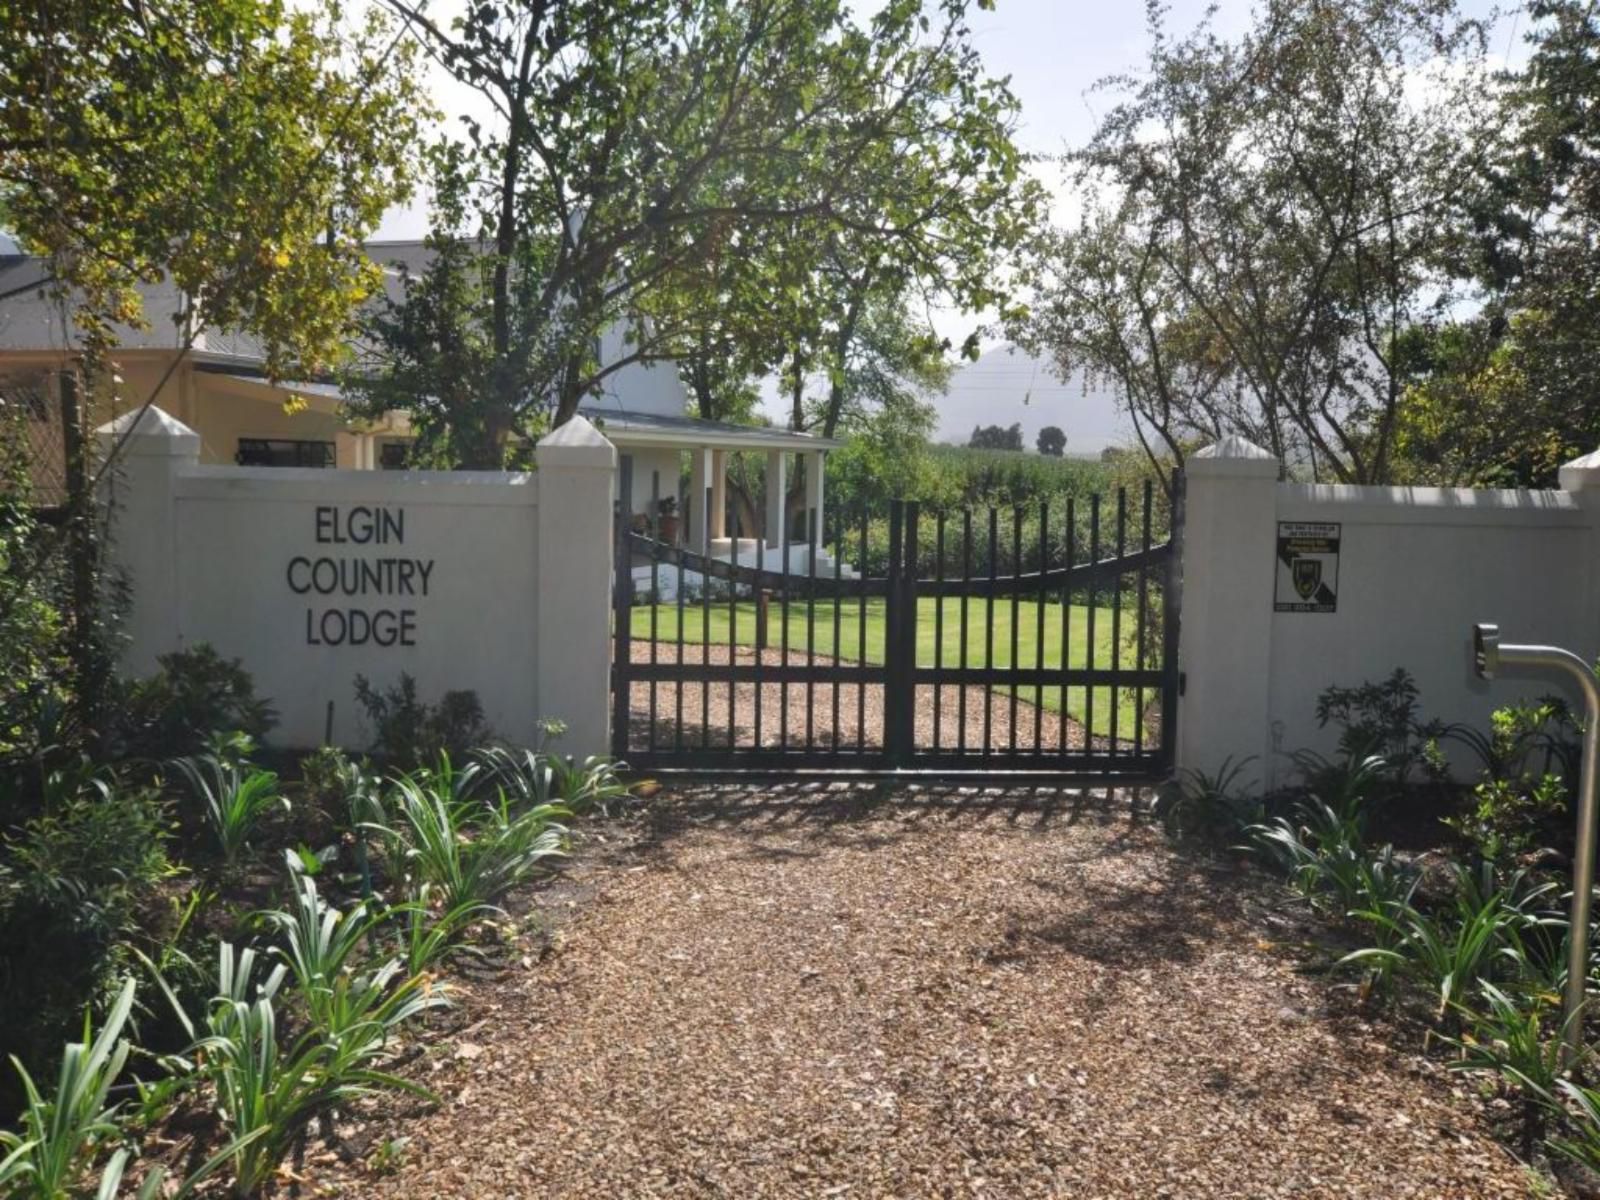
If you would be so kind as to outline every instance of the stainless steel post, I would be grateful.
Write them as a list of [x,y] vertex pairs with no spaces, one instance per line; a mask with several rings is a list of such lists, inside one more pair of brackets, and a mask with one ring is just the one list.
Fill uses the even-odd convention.
[[1560,669],[1571,675],[1584,694],[1585,708],[1570,919],[1568,968],[1563,1009],[1563,1063],[1573,1062],[1582,1049],[1582,1010],[1586,995],[1589,926],[1595,862],[1597,760],[1600,756],[1600,685],[1590,664],[1573,652],[1548,645],[1500,645],[1498,626],[1480,623],[1474,627],[1475,667],[1480,678],[1494,679],[1501,666]]

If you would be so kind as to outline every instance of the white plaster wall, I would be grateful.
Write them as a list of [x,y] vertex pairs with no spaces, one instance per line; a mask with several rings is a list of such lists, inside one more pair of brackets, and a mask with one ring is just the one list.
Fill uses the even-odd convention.
[[[175,481],[177,626],[181,643],[211,642],[225,656],[240,658],[281,714],[272,742],[301,748],[322,742],[328,700],[335,702],[334,741],[363,748],[372,736],[354,699],[353,680],[359,672],[379,687],[395,684],[403,670],[416,678],[421,696],[431,702],[451,688],[475,689],[497,734],[531,742],[536,718],[537,522],[534,476],[491,473],[385,472],[201,467],[186,469]],[[286,576],[288,563],[300,556],[361,559],[400,558],[432,562],[426,595],[330,596],[294,593]],[[414,645],[308,645],[307,610],[316,622],[327,607],[375,612],[409,610],[415,614]],[[341,545],[317,541],[317,510],[330,507],[346,514],[356,506],[404,511],[404,542],[384,545]]]
[[[585,402],[600,412],[610,409],[678,416],[686,415],[688,394],[673,363],[633,363],[618,369],[603,381],[601,395]],[[600,337],[600,361],[604,364],[614,363],[634,352],[635,347],[627,341],[627,326],[619,321]]]
[[[1563,470],[1564,491],[1502,491],[1323,486],[1278,483],[1271,456],[1235,438],[1190,460],[1182,562],[1183,598],[1180,662],[1184,677],[1177,738],[1178,767],[1215,773],[1226,760],[1253,760],[1238,782],[1272,787],[1295,778],[1287,756],[1302,747],[1332,753],[1338,730],[1317,727],[1316,699],[1328,687],[1384,681],[1398,666],[1410,672],[1419,687],[1419,716],[1486,727],[1492,709],[1522,699],[1566,691],[1559,675],[1476,679],[1471,656],[1473,624],[1496,622],[1504,642],[1559,644],[1592,661],[1600,656],[1600,490],[1600,470]],[[1341,525],[1335,612],[1275,612],[1276,532],[1282,521]]]
[[[1506,641],[1551,643],[1568,647],[1592,661],[1600,654],[1600,618],[1591,602],[1593,541],[1590,517],[1570,493],[1275,485],[1276,521],[1338,522],[1342,525],[1336,613],[1274,612],[1270,619],[1270,680],[1271,746],[1285,752],[1306,746],[1332,751],[1335,731],[1316,728],[1315,697],[1330,684],[1351,685],[1383,679],[1398,666],[1409,670],[1418,684],[1423,715],[1486,727],[1491,709],[1519,698],[1562,690],[1560,678],[1504,678],[1488,683],[1474,677],[1470,630],[1476,621],[1497,622]],[[1274,753],[1275,777],[1284,779],[1285,759]]]
[[681,451],[675,449],[665,450],[639,448],[627,452],[632,464],[631,511],[635,513],[649,513],[653,493],[653,475],[659,474],[659,494],[662,499],[678,496],[682,476]]

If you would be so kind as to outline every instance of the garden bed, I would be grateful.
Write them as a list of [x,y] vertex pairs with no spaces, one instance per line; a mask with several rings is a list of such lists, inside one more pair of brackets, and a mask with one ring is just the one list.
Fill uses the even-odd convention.
[[663,796],[631,824],[603,826],[556,890],[543,896],[548,948],[499,978],[465,985],[460,1032],[432,1042],[408,1069],[447,1100],[440,1108],[406,1118],[380,1102],[365,1128],[347,1128],[354,1162],[314,1150],[301,1172],[313,1193],[358,1196],[1044,1196],[1525,1196],[1533,1182],[1492,1134],[1473,1082],[1420,1055],[1420,1043],[1359,1015],[1349,993],[1297,969],[1314,926],[1271,882],[1173,854],[1121,797],[781,790]]

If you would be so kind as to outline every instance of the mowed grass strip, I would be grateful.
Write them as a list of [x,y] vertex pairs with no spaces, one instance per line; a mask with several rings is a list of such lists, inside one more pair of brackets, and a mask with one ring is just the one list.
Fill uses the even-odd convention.
[[[838,604],[838,650],[835,646],[835,601],[816,601],[810,623],[804,600],[788,604],[786,638],[783,605],[775,601],[769,605],[768,647],[777,649],[786,641],[791,653],[806,654],[813,629],[815,654],[880,665],[885,661],[886,610],[883,598],[868,598],[864,602],[846,599]],[[992,609],[984,598],[920,597],[917,615],[917,665],[935,666],[939,604],[943,604],[940,662],[947,667],[961,664],[962,605],[967,605],[967,666],[1010,667],[1013,611],[1010,598],[995,598]],[[683,642],[728,645],[731,615],[735,644],[754,647],[756,639],[756,611],[753,601],[739,601],[732,615],[727,600],[711,600],[708,625],[701,601],[686,601],[683,607]],[[1024,668],[1061,666],[1063,644],[1062,605],[1045,603],[1043,652],[1038,651],[1038,601],[1017,602],[1017,664]],[[1124,609],[1120,623],[1121,658],[1114,658],[1112,607],[1095,607],[1092,666],[1136,668],[1137,613]],[[1112,688],[1067,688],[1065,710],[1074,719],[1085,723],[1089,714],[1088,693],[1093,690],[1093,733],[1111,735]],[[1090,606],[1073,605],[1069,607],[1066,637],[1069,667],[1089,666]],[[1118,688],[1117,735],[1131,740],[1138,707],[1134,690]],[[655,638],[663,643],[678,641],[678,606],[654,605]],[[1016,689],[1018,697],[1056,712],[1062,710],[1062,689],[1023,687]],[[632,609],[632,637],[647,640],[652,636],[652,605]],[[1146,708],[1157,698],[1152,689],[1145,689],[1142,700]],[[1012,689],[1000,685],[992,690],[1008,697]],[[865,611],[863,659],[862,617]]]

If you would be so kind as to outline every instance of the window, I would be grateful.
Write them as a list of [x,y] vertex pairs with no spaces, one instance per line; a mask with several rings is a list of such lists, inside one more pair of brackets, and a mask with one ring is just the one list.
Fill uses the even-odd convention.
[[379,443],[379,468],[385,470],[406,470],[409,466],[409,443],[403,440],[393,440]]
[[330,441],[240,438],[235,462],[243,466],[332,468],[336,463],[335,444]]

